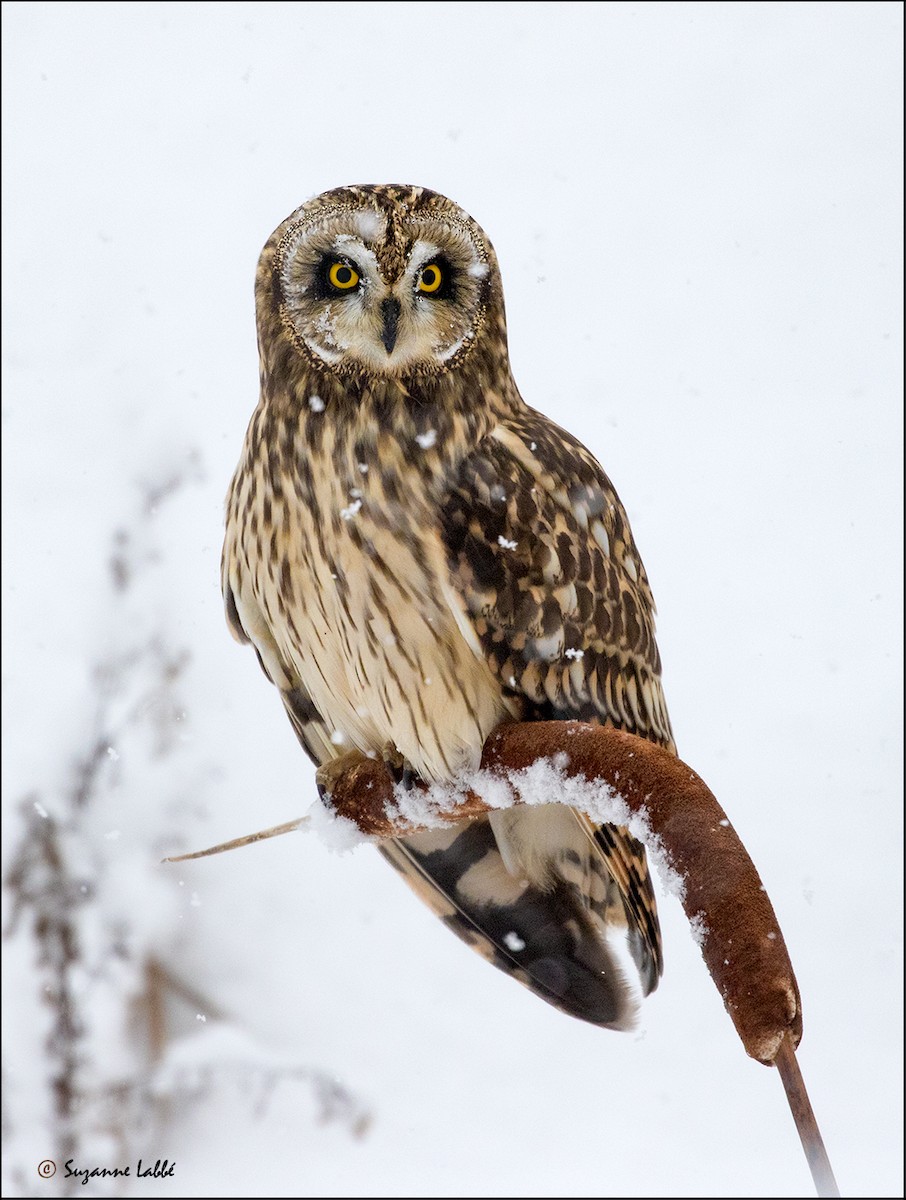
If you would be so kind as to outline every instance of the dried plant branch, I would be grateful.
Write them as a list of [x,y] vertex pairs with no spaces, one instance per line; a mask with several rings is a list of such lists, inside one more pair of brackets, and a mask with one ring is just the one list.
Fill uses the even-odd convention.
[[254,833],[224,842],[202,850],[163,858],[161,863],[175,863],[193,860],[218,854],[260,841],[295,831],[306,824],[309,818],[303,817]]
[[[142,513],[128,526],[114,531],[110,559],[113,607],[101,657],[93,664],[91,688],[84,698],[90,717],[83,746],[75,751],[65,783],[44,806],[36,790],[23,800],[24,827],[4,882],[12,895],[11,918],[3,936],[32,939],[39,996],[52,1012],[39,1075],[48,1092],[49,1131],[55,1161],[78,1159],[99,1129],[97,1113],[110,1100],[102,1132],[126,1147],[132,1115],[115,1102],[123,1086],[117,1066],[100,1051],[91,999],[102,992],[140,1055],[146,1045],[159,1058],[166,1036],[162,1004],[145,1004],[149,1024],[132,1022],[130,1009],[142,1009],[142,999],[123,980],[122,963],[132,957],[129,920],[105,894],[106,844],[97,837],[97,814],[117,783],[119,755],[113,744],[122,738],[144,747],[146,730],[154,736],[150,757],[161,757],[176,743],[173,714],[179,707],[172,689],[189,658],[185,650],[172,650],[163,634],[138,631],[117,619],[118,610],[156,552],[147,537],[151,508],[177,490],[183,476],[175,472],[158,493],[147,494]],[[79,1179],[63,1178],[59,1184],[60,1195],[79,1191]]]
[[[29,798],[22,805],[27,830],[5,881],[14,896],[12,918],[4,936],[10,936],[24,912],[30,912],[39,966],[44,979],[44,997],[54,1014],[46,1044],[50,1074],[48,1081],[52,1096],[57,1156],[63,1161],[76,1154],[78,1143],[77,1117],[82,1097],[80,1073],[84,1027],[73,985],[73,969],[80,961],[78,911],[81,898],[76,884],[69,874],[58,824],[52,817],[38,815],[34,799]],[[72,1194],[73,1186],[65,1185],[64,1194]]]

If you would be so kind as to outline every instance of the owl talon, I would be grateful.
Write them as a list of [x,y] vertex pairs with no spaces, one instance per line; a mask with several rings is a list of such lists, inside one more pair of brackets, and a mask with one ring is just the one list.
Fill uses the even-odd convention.
[[407,792],[411,791],[418,778],[417,774],[413,771],[409,764],[404,764],[401,770],[393,771],[395,783]]
[[382,753],[382,757],[396,785],[400,786],[406,791],[410,791],[418,779],[418,775],[397,749],[388,744]]

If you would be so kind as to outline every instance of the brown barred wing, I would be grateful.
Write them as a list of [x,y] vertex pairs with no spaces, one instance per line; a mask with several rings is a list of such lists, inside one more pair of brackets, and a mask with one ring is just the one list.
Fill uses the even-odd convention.
[[672,735],[660,682],[661,663],[654,636],[654,605],[648,581],[616,491],[598,464],[579,442],[540,414],[528,410],[527,417],[499,426],[464,463],[443,505],[444,535],[456,589],[462,597],[488,660],[503,686],[525,698],[532,715],[599,720],[672,747]]
[[[522,702],[524,719],[582,719],[620,727],[672,748],[673,740],[660,680],[660,659],[654,636],[654,601],[620,498],[602,469],[583,445],[544,416],[530,409],[496,428],[464,463],[443,504],[444,535],[455,589],[461,597],[487,659],[505,690]],[[606,827],[595,832],[597,846],[620,893],[623,911],[607,914],[606,925],[624,922],[645,991],[653,989],[662,970],[662,951],[654,896],[643,846],[620,827]]]

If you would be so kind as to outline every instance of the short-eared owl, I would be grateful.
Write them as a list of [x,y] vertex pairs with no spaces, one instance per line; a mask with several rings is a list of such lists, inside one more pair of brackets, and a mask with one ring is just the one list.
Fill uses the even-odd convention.
[[[228,621],[236,638],[253,644],[265,673],[278,689],[301,744],[322,769],[344,755],[378,754],[428,781],[445,781],[477,765],[485,738],[500,721],[576,718],[616,725],[672,748],[654,635],[652,594],[618,495],[589,450],[522,399],[510,371],[501,280],[494,250],[479,226],[453,202],[425,188],[382,185],[337,188],[304,204],[277,228],[260,254],[256,285],[261,391],[228,498],[222,581]],[[645,994],[656,986],[662,967],[659,925],[643,847],[621,827],[597,827],[571,808],[555,804],[509,810],[381,845],[382,851],[420,896],[471,946],[549,1002],[586,1021],[614,1028],[631,1026],[637,997],[612,940],[625,939]]]

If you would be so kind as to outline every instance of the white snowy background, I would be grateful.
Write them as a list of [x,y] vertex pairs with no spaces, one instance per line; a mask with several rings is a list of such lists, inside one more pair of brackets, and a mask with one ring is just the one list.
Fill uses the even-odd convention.
[[[901,735],[901,5],[897,3],[4,3],[3,656],[5,855],[4,1195],[62,1196],[67,1181],[36,1174],[61,1143],[50,1080],[61,1062],[50,998],[62,979],[78,1018],[69,1073],[84,1094],[73,1124],[78,1168],[175,1161],[173,1180],[77,1185],[80,1196],[811,1196],[814,1190],[777,1073],[747,1058],[674,899],[661,899],[667,971],[633,1035],[612,1034],[564,1017],[484,963],[442,928],[368,846],[343,856],[303,833],[178,867],[158,859],[300,816],[315,799],[313,773],[252,654],[229,639],[217,585],[223,499],[258,391],[252,284],[257,254],[272,229],[305,198],[342,183],[411,181],[449,194],[476,217],[497,247],[505,282],[514,373],[524,396],[593,449],[623,497],[657,597],[666,690],[681,754],[709,782],[746,844],[771,895],[802,989],[805,1031],[798,1059],[844,1196],[902,1196]],[[34,897],[20,906],[22,853],[45,830],[56,838],[62,914],[78,944],[63,972],[39,960]],[[161,998],[149,1042],[149,978]]]

